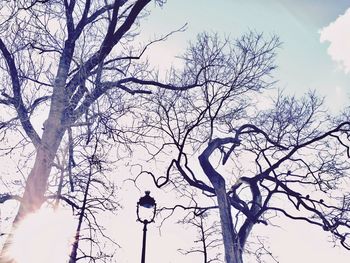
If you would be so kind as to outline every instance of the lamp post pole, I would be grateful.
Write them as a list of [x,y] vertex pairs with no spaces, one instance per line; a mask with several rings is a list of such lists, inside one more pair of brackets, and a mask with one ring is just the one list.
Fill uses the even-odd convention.
[[143,237],[142,250],[141,263],[145,263],[145,259],[146,247],[146,240],[147,228],[147,224],[150,223],[146,220],[144,220],[143,223],[144,224],[143,231]]
[[[154,222],[154,220],[156,212],[156,203],[154,199],[150,195],[150,191],[146,191],[144,196],[140,198],[137,204],[137,221],[143,223],[143,237],[142,246],[141,263],[145,263],[146,245],[147,229],[147,225],[152,222]],[[140,208],[141,208],[149,211],[153,213],[147,217],[149,219],[141,218],[140,213]],[[153,209],[154,210],[149,210],[149,209]]]

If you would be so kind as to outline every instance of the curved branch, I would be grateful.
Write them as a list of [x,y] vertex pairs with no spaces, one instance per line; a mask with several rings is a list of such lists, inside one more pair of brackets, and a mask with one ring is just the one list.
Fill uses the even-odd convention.
[[21,202],[22,200],[22,198],[21,197],[17,195],[13,195],[6,193],[4,194],[0,194],[0,204],[5,203],[7,201],[11,200],[15,200]]
[[14,59],[1,38],[0,39],[0,49],[4,57],[8,67],[12,83],[13,94],[13,98],[11,99],[16,110],[20,121],[24,130],[36,148],[41,144],[41,140],[39,136],[35,130],[32,124],[28,115],[28,112],[23,102],[21,92],[21,86],[19,78],[18,73]]
[[100,63],[106,58],[113,48],[122,38],[128,31],[134,23],[138,16],[145,7],[151,0],[138,0],[133,6],[125,20],[123,24],[115,31],[116,24],[118,19],[117,14],[119,6],[117,0],[114,6],[114,10],[112,20],[109,25],[107,33],[98,51],[93,54],[79,69],[72,78],[67,86],[68,97],[69,96],[74,93],[75,88],[87,78],[92,69]]

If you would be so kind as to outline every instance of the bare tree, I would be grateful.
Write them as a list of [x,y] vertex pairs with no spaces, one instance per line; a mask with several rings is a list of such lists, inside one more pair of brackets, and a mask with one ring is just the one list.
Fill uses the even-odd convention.
[[[275,51],[280,44],[275,36],[266,41],[261,34],[249,33],[233,43],[228,39],[220,41],[218,37],[202,34],[183,56],[185,62],[183,71],[171,70],[165,82],[150,68],[144,56],[149,46],[166,39],[168,34],[136,48],[132,42],[139,33],[140,19],[147,14],[147,6],[152,0],[58,1],[20,1],[9,1],[2,5],[0,27],[0,68],[2,79],[0,106],[5,113],[0,119],[0,136],[3,141],[8,140],[2,154],[10,154],[19,149],[30,153],[28,174],[24,174],[25,184],[17,193],[8,192],[1,194],[0,202],[15,199],[21,202],[14,224],[49,200],[63,200],[78,211],[80,225],[84,219],[89,228],[101,232],[93,211],[105,205],[107,200],[93,195],[89,189],[95,184],[100,185],[101,152],[80,154],[94,143],[106,146],[110,142],[128,148],[131,143],[136,142],[151,154],[151,159],[165,161],[164,153],[172,157],[165,176],[158,177],[149,172],[158,188],[172,182],[174,186],[193,187],[211,198],[215,197],[219,211],[226,262],[243,262],[243,252],[253,226],[258,223],[269,224],[269,214],[275,213],[320,226],[348,248],[349,200],[346,189],[337,195],[349,169],[349,129],[348,115],[339,121],[332,121],[322,110],[320,102],[313,93],[301,101],[280,95],[270,110],[259,112],[256,97],[274,84],[269,77],[275,67],[274,63]],[[76,253],[80,244],[76,243],[72,256],[72,262],[80,258]],[[276,199],[287,200],[290,207],[284,209]],[[92,257],[92,253],[81,252],[83,257]],[[78,234],[82,232],[81,224],[77,229]],[[162,0],[154,0],[158,4],[164,4]],[[87,236],[87,241],[93,241],[92,236]]]
[[[75,156],[76,161],[81,160],[79,163],[75,163],[72,176],[64,176],[67,178],[63,184],[67,185],[64,193],[62,192],[60,196],[63,197],[67,204],[71,206],[78,219],[75,236],[70,257],[70,261],[72,263],[82,259],[95,260],[99,260],[103,262],[109,262],[103,260],[113,257],[114,250],[106,249],[106,244],[118,245],[106,232],[105,228],[100,221],[101,217],[116,214],[119,207],[116,196],[117,192],[116,185],[104,174],[109,171],[107,160],[105,157],[105,148],[99,147],[101,143],[97,138],[91,138],[93,146],[85,146],[83,150],[79,151],[84,157]],[[73,183],[69,182],[69,178],[74,179]],[[73,192],[71,186],[75,188]]]
[[[220,42],[216,36],[201,35],[196,44],[192,45],[185,57],[189,68],[204,67],[208,65],[216,65],[205,71],[202,77],[208,76],[215,81],[208,82],[200,89],[194,90],[163,93],[153,97],[150,103],[150,117],[144,120],[157,131],[157,136],[163,140],[163,144],[150,147],[152,156],[156,160],[164,160],[164,153],[172,158],[164,176],[154,174],[146,170],[140,173],[150,175],[158,187],[182,183],[182,190],[186,185],[196,188],[206,196],[216,197],[220,218],[226,262],[231,263],[243,262],[243,255],[248,238],[254,225],[260,223],[268,225],[270,216],[276,214],[282,215],[294,220],[316,225],[328,232],[346,248],[350,249],[349,242],[349,192],[346,188],[350,166],[350,124],[347,118],[335,122],[323,109],[322,102],[313,92],[299,100],[279,93],[276,100],[272,102],[263,97],[263,91],[272,84],[267,78],[273,68],[274,49],[279,45],[276,39],[264,41],[261,34],[250,33],[232,44],[228,41]],[[269,110],[259,110],[263,103],[270,103]],[[190,71],[186,71],[183,78],[193,77]],[[200,166],[203,172],[197,171]]]
[[197,215],[192,212],[179,222],[187,227],[194,227],[198,232],[198,238],[193,242],[197,244],[189,249],[179,249],[180,253],[186,255],[194,253],[199,253],[203,255],[203,263],[217,262],[221,262],[221,256],[220,249],[222,241],[220,237],[220,226],[217,221],[209,222],[207,212]]
[[[134,113],[131,109],[140,102],[133,97],[139,94],[150,94],[155,87],[172,90],[184,90],[204,85],[198,77],[203,74],[203,69],[199,69],[197,78],[182,82],[179,86],[163,81],[151,70],[144,56],[149,46],[166,39],[169,35],[163,36],[137,47],[132,42],[139,33],[140,19],[148,14],[146,7],[152,0],[140,0],[126,1],[122,0],[88,1],[65,0],[59,1],[8,1],[1,6],[2,17],[0,23],[0,68],[2,79],[0,103],[1,110],[5,112],[0,121],[0,134],[3,141],[7,140],[6,147],[1,150],[4,155],[18,150],[30,152],[28,175],[24,174],[25,186],[15,194],[10,192],[2,194],[2,202],[11,199],[20,200],[20,206],[14,222],[16,225],[26,214],[36,211],[47,199],[48,195],[55,195],[62,198],[60,186],[57,192],[51,192],[50,183],[57,172],[69,180],[62,180],[69,183],[72,191],[79,180],[73,176],[75,149],[73,140],[82,140],[80,134],[87,135],[83,140],[87,145],[92,139],[92,133],[98,132],[117,144],[132,141],[127,135],[132,132],[136,137],[141,135],[129,125],[124,113],[133,119],[131,123],[135,122]],[[59,148],[64,148],[63,141],[68,141],[68,158],[64,159],[59,156]],[[166,1],[154,0],[156,4],[161,5]],[[66,163],[55,163],[60,159]]]

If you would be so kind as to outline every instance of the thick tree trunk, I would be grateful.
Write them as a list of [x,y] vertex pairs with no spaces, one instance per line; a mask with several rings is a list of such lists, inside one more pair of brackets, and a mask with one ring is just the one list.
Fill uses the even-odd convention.
[[20,221],[22,217],[29,213],[36,212],[34,211],[38,210],[44,201],[44,195],[46,190],[47,184],[48,179],[51,171],[52,164],[54,157],[47,149],[39,149],[37,153],[35,162],[33,167],[27,179],[25,190],[21,204],[18,213],[16,217],[15,222]]
[[225,259],[226,263],[243,263],[242,255],[243,249],[241,246],[239,236],[233,225],[231,211],[231,207],[226,191],[226,184],[224,179],[214,168],[211,164],[209,160],[210,156],[219,145],[228,142],[235,143],[235,140],[231,138],[227,138],[225,139],[216,139],[210,142],[208,146],[198,158],[201,166],[204,172],[210,181],[214,188],[217,198],[219,210],[222,233],[225,253]]
[[49,178],[54,160],[59,146],[62,140],[64,133],[64,129],[61,122],[62,110],[54,113],[50,113],[49,117],[45,122],[41,145],[37,149],[36,159],[33,167],[27,179],[22,201],[15,222],[19,221],[22,217],[39,209],[45,200],[45,193],[47,189],[48,178]]
[[216,192],[219,209],[220,219],[224,246],[226,263],[243,263],[242,254],[242,249],[239,240],[238,235],[235,230],[233,226],[231,211],[231,207],[226,194],[225,184],[221,182],[221,184],[213,186]]
[[226,263],[243,263],[242,254],[242,249],[239,241],[238,234],[235,230],[233,226],[231,211],[231,206],[229,202],[228,197],[226,193],[225,181],[214,169],[211,165],[208,159],[210,155],[205,151],[199,158],[200,163],[203,170],[211,182],[215,190],[217,198],[219,210],[220,218],[224,247],[225,255],[225,259]]
[[[37,148],[36,158],[32,169],[28,176],[24,192],[18,212],[13,223],[12,228],[15,229],[22,219],[28,214],[37,211],[45,201],[45,193],[47,189],[48,180],[50,175],[55,156],[64,134],[64,130],[61,124],[61,117],[58,122],[57,119],[51,119],[58,116],[53,115],[45,122],[50,124],[46,125],[41,144]],[[0,263],[14,263],[14,261],[8,259],[6,255],[12,239],[12,235],[10,233],[2,249],[0,257]]]

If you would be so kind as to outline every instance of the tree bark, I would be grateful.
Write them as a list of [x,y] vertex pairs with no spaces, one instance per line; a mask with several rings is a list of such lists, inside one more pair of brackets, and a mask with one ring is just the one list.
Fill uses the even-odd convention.
[[243,250],[240,244],[238,234],[235,230],[233,226],[231,211],[231,206],[226,193],[226,186],[224,178],[213,168],[209,160],[210,156],[217,147],[219,145],[227,140],[233,140],[230,138],[225,139],[216,139],[212,141],[199,157],[199,161],[204,172],[210,181],[214,188],[216,193],[219,210],[222,233],[225,253],[225,259],[226,263],[243,263],[242,254]]
[[[56,153],[64,134],[64,130],[61,124],[58,124],[56,120],[52,122],[56,124],[44,132],[42,143],[37,148],[37,153],[33,167],[28,176],[24,192],[17,215],[16,214],[12,227],[14,230],[25,216],[38,210],[45,201],[45,193],[47,189],[48,181]],[[8,249],[11,244],[12,238],[12,234],[10,234],[7,239],[2,249],[0,259],[0,263],[14,263],[14,261],[9,259],[7,256]],[[52,121],[48,119],[46,123]],[[48,118],[53,118],[52,116]]]
[[238,235],[233,226],[232,219],[231,211],[231,207],[226,193],[225,185],[224,183],[219,185],[214,186],[216,193],[219,209],[221,226],[224,244],[226,263],[243,263],[242,256],[242,249],[240,245]]

